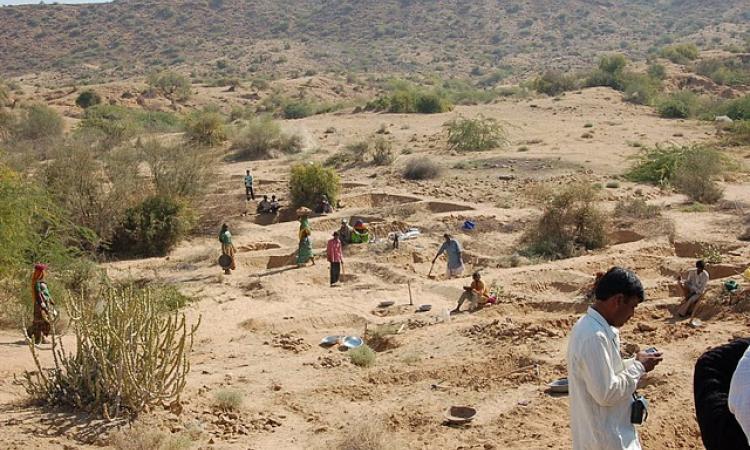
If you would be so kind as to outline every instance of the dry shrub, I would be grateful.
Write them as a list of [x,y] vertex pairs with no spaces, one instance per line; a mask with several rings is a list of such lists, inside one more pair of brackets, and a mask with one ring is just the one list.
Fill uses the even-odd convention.
[[363,418],[346,429],[346,434],[343,438],[334,448],[337,450],[395,450],[398,446],[387,432],[381,421],[373,420],[370,418]]
[[629,198],[618,201],[615,207],[615,215],[619,217],[637,219],[646,219],[656,217],[662,215],[659,206],[648,204],[644,199],[638,198]]
[[373,145],[373,149],[372,153],[373,163],[378,166],[390,165],[394,161],[394,156],[392,150],[392,143],[384,138],[380,137],[375,139]]
[[112,289],[96,297],[98,302],[80,295],[67,302],[71,320],[70,326],[76,336],[76,348],[72,351],[65,350],[61,337],[52,331],[52,353],[54,357],[54,368],[42,367],[35,347],[30,338],[26,337],[38,371],[24,373],[23,382],[26,391],[32,398],[52,406],[70,407],[112,418],[122,414],[136,416],[148,407],[161,402],[171,403],[177,401],[186,384],[186,377],[190,370],[189,355],[192,348],[193,337],[201,321],[192,326],[187,325],[185,315],[177,312],[170,314],[163,313],[161,303],[148,291],[138,291],[131,289]]
[[202,146],[183,143],[163,143],[155,139],[151,139],[141,142],[137,147],[138,151],[150,170],[156,193],[163,196],[186,199],[194,199],[205,193],[213,178],[216,158],[214,153]]
[[436,178],[440,175],[441,169],[435,162],[427,158],[415,158],[408,161],[402,173],[403,177],[410,180],[423,180]]
[[521,240],[526,246],[525,253],[529,255],[556,258],[565,258],[573,256],[584,250],[590,250],[605,247],[607,240],[607,232],[608,224],[605,216],[595,205],[598,195],[596,189],[589,184],[581,183],[568,186],[550,196],[546,200],[542,214],[537,223],[532,225]]
[[232,147],[235,159],[242,160],[257,160],[274,158],[276,152],[288,154],[299,153],[302,149],[302,138],[282,133],[280,126],[268,116],[262,116],[251,120],[237,131],[232,141]]
[[370,367],[374,365],[376,361],[376,352],[366,344],[349,351],[349,356],[352,363],[360,367]]
[[142,425],[138,425],[120,430],[112,436],[110,443],[116,450],[186,450],[192,447],[192,443],[190,437],[183,434],[173,435],[167,432]]
[[102,240],[106,242],[111,238],[115,227],[128,207],[145,197],[148,185],[138,174],[138,157],[132,150],[123,148],[115,150],[104,156],[100,156],[90,145],[85,136],[78,136],[56,150],[53,155],[53,160],[47,165],[44,173],[49,191],[58,204],[68,212],[70,218],[77,226],[92,230]]
[[238,390],[232,389],[221,389],[214,394],[214,405],[219,409],[225,411],[237,411],[241,408],[244,401],[244,393]]
[[693,151],[687,152],[675,172],[673,183],[678,190],[686,195],[693,201],[708,204],[717,203],[723,196],[723,189],[713,180],[724,172],[724,162],[720,153],[711,149],[703,149],[699,151]]

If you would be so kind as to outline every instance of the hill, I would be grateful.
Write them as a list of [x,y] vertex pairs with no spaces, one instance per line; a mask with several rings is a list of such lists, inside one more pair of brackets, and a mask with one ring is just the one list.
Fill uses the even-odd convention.
[[553,67],[564,70],[589,64],[600,52],[619,51],[638,57],[657,47],[676,40],[691,40],[706,48],[740,43],[747,35],[750,16],[743,0],[715,0],[657,1],[645,0],[609,1],[558,0],[538,2],[431,0],[333,1],[329,0],[245,1],[232,0],[184,1],[159,0],[155,1],[117,1],[106,4],[74,5],[32,5],[0,8],[0,76],[16,76],[35,71],[58,72],[79,82],[99,82],[143,74],[158,67],[177,66],[198,77],[219,74],[230,76],[277,75],[286,77],[314,71],[343,71],[401,73],[428,72],[444,75],[523,76],[524,72]]

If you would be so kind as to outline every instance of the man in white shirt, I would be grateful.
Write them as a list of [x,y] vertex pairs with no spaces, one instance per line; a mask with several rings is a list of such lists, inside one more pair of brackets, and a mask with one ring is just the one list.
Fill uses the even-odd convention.
[[683,282],[681,277],[678,277],[678,289],[684,298],[684,300],[677,309],[677,313],[681,318],[693,313],[697,304],[704,294],[707,288],[709,280],[709,275],[705,268],[705,263],[701,260],[696,261],[696,268],[688,271],[687,279]]
[[574,450],[641,450],[637,433],[631,421],[631,407],[638,382],[644,374],[651,371],[662,359],[661,353],[639,352],[634,359],[622,360],[620,353],[619,327],[625,324],[634,314],[636,306],[643,301],[645,296],[641,282],[632,271],[614,267],[601,277],[595,288],[595,302],[573,328],[570,335],[567,353],[571,425]]
[[732,376],[730,386],[728,397],[728,405],[729,409],[735,417],[744,432],[750,446],[750,347],[748,347],[739,362]]

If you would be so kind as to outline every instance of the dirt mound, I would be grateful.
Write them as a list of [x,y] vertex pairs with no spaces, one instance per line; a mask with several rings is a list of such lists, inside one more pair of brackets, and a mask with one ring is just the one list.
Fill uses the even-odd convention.
[[461,332],[466,336],[478,340],[486,345],[495,345],[499,341],[515,345],[524,344],[533,344],[546,341],[547,338],[561,338],[565,336],[579,318],[579,316],[572,316],[564,319],[547,320],[540,323],[528,322],[516,322],[507,317],[504,321],[497,319],[485,324],[475,324]]
[[258,243],[253,243],[240,246],[236,249],[240,252],[250,252],[282,248],[279,244],[271,242],[256,242]]
[[374,194],[365,194],[349,197],[345,197],[340,200],[342,207],[347,208],[357,208],[361,209],[378,208],[399,205],[407,203],[412,203],[420,201],[420,198],[399,195],[395,195],[380,193]]
[[303,338],[290,333],[275,334],[273,333],[271,342],[264,342],[264,344],[290,351],[296,353],[300,353],[309,350],[312,346],[304,342]]

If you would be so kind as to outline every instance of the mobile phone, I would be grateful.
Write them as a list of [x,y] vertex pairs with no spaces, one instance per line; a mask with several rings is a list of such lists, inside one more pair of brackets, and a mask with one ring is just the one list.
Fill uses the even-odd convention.
[[651,347],[643,351],[650,354],[657,353],[658,351],[655,347]]

